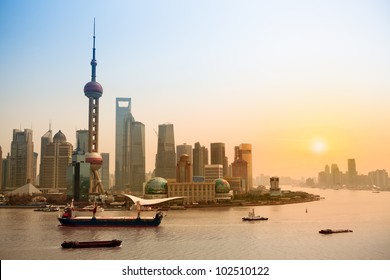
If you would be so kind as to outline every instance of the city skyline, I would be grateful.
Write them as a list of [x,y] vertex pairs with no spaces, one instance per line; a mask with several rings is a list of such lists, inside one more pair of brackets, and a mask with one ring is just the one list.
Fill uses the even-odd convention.
[[3,1],[0,5],[0,33],[3,39],[0,48],[0,108],[1,128],[0,143],[4,158],[10,150],[13,129],[33,129],[34,151],[40,155],[40,139],[48,130],[50,123],[54,131],[62,130],[72,145],[76,147],[76,130],[87,129],[88,112],[83,88],[90,74],[91,26],[96,17],[97,47],[99,51],[99,68],[97,80],[104,86],[104,92],[100,100],[99,153],[110,153],[110,172],[114,174],[115,146],[115,100],[118,96],[131,98],[132,111],[145,126],[146,160],[146,172],[154,170],[157,142],[155,132],[160,124],[171,123],[175,128],[175,144],[187,143],[192,146],[197,142],[210,150],[210,143],[224,142],[229,163],[234,162],[234,147],[244,142],[252,145],[253,177],[262,174],[273,176],[315,177],[326,163],[335,163],[343,170],[347,170],[346,158],[354,158],[358,163],[356,172],[365,174],[376,169],[390,170],[390,131],[390,118],[382,115],[389,106],[390,38],[388,11],[390,5],[381,1],[358,2],[352,1],[317,3],[302,1],[291,3],[287,1],[249,1],[242,4],[236,1],[215,1],[210,4],[198,1],[145,3],[121,1],[92,5],[90,1],[61,3]]

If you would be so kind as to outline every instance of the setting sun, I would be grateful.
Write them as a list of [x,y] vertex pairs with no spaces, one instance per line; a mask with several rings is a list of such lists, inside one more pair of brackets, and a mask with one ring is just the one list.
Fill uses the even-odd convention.
[[311,151],[316,154],[321,154],[325,152],[326,150],[326,146],[325,142],[321,139],[316,139],[312,141],[311,146]]

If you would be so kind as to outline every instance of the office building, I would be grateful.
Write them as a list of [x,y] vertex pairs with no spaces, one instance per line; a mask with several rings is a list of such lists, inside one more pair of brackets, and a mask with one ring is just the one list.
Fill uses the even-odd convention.
[[205,165],[205,180],[206,182],[213,181],[220,178],[223,178],[223,165],[219,164],[212,164],[210,165]]
[[180,157],[179,161],[177,162],[176,171],[176,182],[191,182],[192,180],[192,167],[189,156],[186,154],[182,154]]
[[204,168],[208,163],[208,150],[205,146],[201,146],[199,142],[194,143],[193,156],[193,176],[204,176],[205,172],[204,173]]
[[174,132],[174,128],[173,124],[163,124],[159,125],[158,138],[158,142],[156,159],[155,170],[155,177],[161,177],[167,179],[176,179],[176,156],[175,149]]
[[210,164],[212,165],[219,164],[223,166],[223,174],[224,176],[228,176],[228,161],[226,156],[225,155],[225,144],[223,143],[211,143],[210,146],[211,161]]
[[131,133],[130,127],[134,119],[131,113],[131,98],[116,98],[116,110],[115,151],[115,187],[119,190],[123,190],[130,185],[129,179],[130,177],[129,173],[130,163],[130,145],[131,141],[130,137]]
[[76,133],[76,143],[77,148],[80,153],[85,154],[88,152],[89,130],[77,130]]
[[356,168],[356,164],[355,159],[348,159],[348,185],[351,186],[356,186],[358,182],[357,183],[358,176]]
[[33,184],[35,184],[36,176],[34,165],[36,166],[36,159],[34,155],[33,135],[33,131],[30,129],[26,129],[23,131],[14,128],[13,133],[13,139],[11,143],[10,174],[10,181],[9,188],[14,189],[20,187],[26,184],[28,179]]
[[253,188],[252,167],[252,149],[251,144],[241,144],[235,147],[235,159],[232,165],[232,177],[241,177],[242,181],[242,185],[246,193],[252,186]]
[[145,126],[142,122],[134,121],[131,125],[131,134],[130,132],[131,139],[130,162],[130,192],[137,194],[143,194],[143,187],[145,180],[145,134]]
[[122,190],[127,189],[134,193],[142,192],[145,179],[145,125],[142,123],[135,120],[131,112],[131,98],[121,97],[116,99],[116,127],[115,150],[115,188],[118,190]]
[[181,155],[185,154],[188,155],[190,163],[192,164],[193,162],[192,146],[185,143],[176,146],[176,153],[177,159],[176,157],[176,162],[179,162]]
[[[68,188],[67,175],[68,166],[71,164],[72,158],[72,150],[73,148],[71,144],[67,142],[66,136],[60,131],[55,134],[51,142],[46,143],[45,145],[41,147],[41,151],[44,155],[41,160],[40,185],[41,188],[45,188],[49,190],[55,189],[57,192],[64,191]],[[50,140],[51,137],[48,137],[44,139],[41,138],[41,143],[47,142],[43,140]],[[47,132],[44,136],[48,136]]]
[[100,176],[104,187],[107,191],[110,187],[110,168],[109,153],[101,153],[101,154],[103,161],[102,168],[101,166],[100,173],[101,173]]

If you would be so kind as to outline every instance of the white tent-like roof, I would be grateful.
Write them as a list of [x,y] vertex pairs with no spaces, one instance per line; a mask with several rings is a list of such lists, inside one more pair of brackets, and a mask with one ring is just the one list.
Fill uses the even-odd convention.
[[14,190],[11,193],[10,191],[10,195],[18,195],[16,194],[23,195],[28,195],[37,194],[41,194],[41,191],[34,186],[30,183],[27,183],[27,184]]
[[125,194],[121,194],[131,199],[134,203],[140,202],[140,205],[146,206],[149,205],[155,205],[161,203],[178,199],[182,199],[184,197],[176,197],[157,199],[144,199],[131,195]]

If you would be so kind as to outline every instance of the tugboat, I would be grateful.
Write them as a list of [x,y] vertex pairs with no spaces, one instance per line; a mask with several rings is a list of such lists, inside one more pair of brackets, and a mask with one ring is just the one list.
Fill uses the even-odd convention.
[[260,216],[256,216],[254,212],[254,209],[252,209],[252,211],[248,213],[248,216],[247,217],[243,217],[242,220],[245,221],[249,221],[264,220],[268,220],[268,218]]
[[322,234],[327,234],[340,233],[353,232],[352,230],[346,229],[337,230],[327,229],[322,229],[324,230],[320,230],[319,233]]

